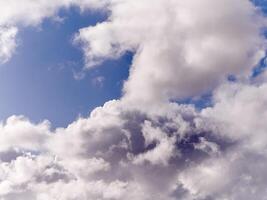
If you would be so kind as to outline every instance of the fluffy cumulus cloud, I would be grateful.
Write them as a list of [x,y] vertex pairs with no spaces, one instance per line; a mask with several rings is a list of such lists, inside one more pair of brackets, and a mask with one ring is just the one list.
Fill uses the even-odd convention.
[[169,1],[161,0],[156,0],[152,2],[148,0],[127,0],[121,1],[113,0],[108,8],[112,12],[108,20],[93,27],[81,29],[76,38],[83,46],[87,67],[93,67],[106,58],[116,58],[128,51],[134,52],[135,56],[132,65],[130,77],[124,88],[127,97],[135,101],[150,101],[155,99],[182,98],[199,94],[212,89],[230,74],[235,74],[241,77],[246,77],[258,60],[264,53],[264,41],[259,32],[260,28],[267,22],[258,15],[258,10],[247,0],[228,0],[224,1],[218,0],[213,1],[209,0],[195,1],[196,0],[181,1],[173,0]]
[[[87,118],[79,118],[67,127],[52,129],[48,121],[35,124],[23,116],[12,116],[0,124],[0,200],[7,200],[126,200],[237,200],[266,199],[267,168],[267,126],[265,120],[267,116],[267,79],[266,72],[254,78],[250,77],[251,71],[264,55],[266,41],[262,34],[266,21],[259,9],[247,0],[168,0],[119,0],[95,1],[91,0],[21,1],[20,7],[17,2],[11,0],[7,2],[0,1],[1,18],[0,23],[0,57],[4,62],[10,57],[16,46],[16,33],[19,27],[39,25],[44,18],[56,16],[59,9],[77,5],[84,11],[94,8],[105,10],[109,15],[106,21],[91,27],[85,27],[77,32],[75,40],[83,49],[87,68],[95,67],[106,59],[116,59],[128,51],[134,54],[129,77],[124,86],[124,96],[120,99],[107,102],[101,107],[95,108]],[[212,91],[212,105],[199,111],[194,105],[174,103],[174,100],[197,96]],[[235,75],[236,81],[227,81],[228,75]]]
[[179,168],[183,168],[185,158],[182,153],[184,149],[178,145],[181,143],[191,151],[193,147],[187,141],[196,130],[193,125],[196,114],[193,107],[170,104],[162,111],[152,114],[138,110],[127,109],[125,103],[119,100],[109,102],[93,111],[89,117],[75,121],[66,128],[61,128],[51,131],[48,122],[32,125],[27,119],[20,117],[11,117],[2,125],[3,133],[2,139],[4,144],[1,157],[0,174],[1,178],[0,195],[3,199],[75,199],[162,199],[171,198],[171,194],[175,192],[177,181],[177,172]]
[[216,158],[212,156],[200,164],[194,164],[187,169],[179,176],[182,183],[192,193],[201,198],[208,196],[213,200],[215,195],[219,199],[264,199],[267,191],[263,188],[266,183],[266,174],[264,169],[267,164],[266,155],[267,142],[266,137],[267,126],[265,122],[266,116],[266,97],[267,85],[264,83],[257,85],[245,83],[230,83],[222,85],[215,93],[214,98],[214,107],[205,109],[201,111],[201,117],[197,121],[197,126],[201,129],[210,131],[215,136],[219,137],[221,141],[227,141],[227,147],[222,155]]

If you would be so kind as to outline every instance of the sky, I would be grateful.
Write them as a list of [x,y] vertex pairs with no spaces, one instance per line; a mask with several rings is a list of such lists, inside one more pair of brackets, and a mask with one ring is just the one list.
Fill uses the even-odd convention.
[[0,0],[0,200],[178,200],[266,200],[267,168],[267,74],[266,69],[267,29],[267,0],[59,0]]
[[[0,112],[0,119],[3,120],[12,115],[25,115],[35,122],[39,122],[45,119],[49,119],[55,127],[65,126],[80,116],[87,116],[93,108],[101,105],[108,100],[119,98],[121,94],[122,81],[127,79],[129,66],[131,59],[130,53],[115,61],[106,61],[99,69],[88,71],[83,71],[83,58],[81,50],[71,42],[75,31],[82,27],[87,26],[94,25],[98,22],[102,21],[106,18],[105,14],[93,11],[82,13],[75,7],[70,10],[62,10],[58,12],[63,21],[59,22],[52,19],[47,19],[36,28],[30,27],[24,28],[18,35],[19,44],[14,55],[10,61],[2,64],[0,70],[1,82],[0,91],[1,95]],[[98,78],[103,79],[103,83],[96,83]]]

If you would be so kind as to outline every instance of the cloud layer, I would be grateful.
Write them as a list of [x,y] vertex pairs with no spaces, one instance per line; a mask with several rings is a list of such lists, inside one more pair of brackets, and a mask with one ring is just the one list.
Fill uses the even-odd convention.
[[[0,124],[0,200],[89,200],[93,199],[102,200],[226,200],[253,199],[264,200],[267,194],[266,186],[267,146],[267,126],[265,122],[267,115],[267,85],[265,72],[255,79],[250,77],[251,71],[264,55],[265,47],[265,39],[262,35],[262,30],[265,26],[265,19],[260,12],[249,0],[203,0],[199,1],[157,0],[152,1],[144,0],[117,0],[97,1],[79,0],[36,1],[22,0],[20,7],[12,0],[8,2],[0,2],[1,17],[0,22],[0,62],[7,62],[16,47],[16,34],[20,27],[39,25],[44,18],[56,16],[59,9],[77,5],[83,10],[96,8],[108,12],[109,16],[107,20],[92,27],[83,28],[76,34],[75,41],[83,49],[87,68],[95,67],[106,59],[116,59],[128,51],[134,52],[134,56],[128,80],[124,83],[124,96],[120,99],[107,102],[101,107],[95,108],[87,118],[79,118],[67,127],[53,129],[47,120],[36,125],[24,116],[12,116]],[[190,97],[198,97],[206,92],[212,92],[212,106],[199,110],[192,105],[178,104],[172,101]],[[228,75],[236,75],[236,81],[232,82],[227,81]]]

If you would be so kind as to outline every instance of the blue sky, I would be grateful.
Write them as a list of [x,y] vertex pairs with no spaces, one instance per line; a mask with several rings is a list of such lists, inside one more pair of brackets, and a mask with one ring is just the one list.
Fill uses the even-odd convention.
[[[56,200],[90,199],[107,200],[189,200],[218,199],[247,200],[264,200],[267,195],[267,153],[267,74],[266,70],[267,28],[266,19],[251,2],[262,8],[267,14],[266,0],[62,0],[0,0],[0,62],[4,62],[0,68],[0,200]],[[93,66],[100,60],[105,60],[100,66]],[[120,59],[108,60],[120,56]],[[73,37],[77,43],[73,44]],[[124,93],[122,98],[122,86]]]
[[[60,11],[60,15],[65,21],[61,23],[50,20],[45,20],[38,28],[34,27],[26,28],[22,29],[19,34],[19,46],[11,60],[0,67],[0,119],[2,120],[12,115],[25,115],[35,122],[38,122],[47,119],[56,127],[61,126],[65,126],[74,120],[79,116],[85,116],[89,114],[92,109],[104,103],[108,100],[120,97],[122,84],[124,80],[128,77],[129,64],[131,63],[131,54],[127,54],[120,59],[115,61],[107,61],[97,68],[85,72],[83,78],[79,80],[74,79],[75,74],[81,74],[83,67],[83,56],[81,50],[72,43],[73,34],[80,28],[90,26],[104,20],[106,15],[99,13],[82,13],[77,9],[73,8],[69,11]],[[93,80],[98,77],[104,77],[104,81],[102,85]]]
[[[92,109],[103,104],[107,101],[112,99],[116,99],[120,97],[123,80],[127,80],[129,67],[133,56],[129,53],[118,60],[113,60],[105,61],[101,66],[89,71],[82,72],[83,66],[83,55],[79,47],[73,45],[72,38],[78,29],[92,25],[105,20],[107,16],[103,13],[95,12],[87,12],[81,13],[76,7],[69,10],[60,10],[60,17],[65,20],[62,22],[57,22],[52,19],[45,20],[42,24],[37,27],[27,27],[20,30],[18,39],[20,44],[11,60],[0,67],[0,120],[3,120],[12,115],[24,115],[30,118],[32,121],[37,122],[47,119],[52,122],[53,127],[65,126],[74,120],[79,116],[85,116],[89,114]],[[202,108],[210,104],[210,93],[197,100],[188,99],[182,102],[195,104],[197,107]],[[265,65],[262,59],[262,61],[255,71],[255,74],[259,74]],[[265,12],[265,2],[254,0],[255,4],[262,7]],[[95,84],[94,80],[98,77],[104,78],[103,84]],[[78,80],[74,78],[75,75],[84,74],[83,78]]]

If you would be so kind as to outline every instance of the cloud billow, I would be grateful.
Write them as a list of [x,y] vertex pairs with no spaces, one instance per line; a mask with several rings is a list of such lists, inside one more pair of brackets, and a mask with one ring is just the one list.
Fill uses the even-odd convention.
[[[68,200],[89,200],[93,199],[106,200],[180,200],[265,199],[267,179],[266,169],[267,127],[265,121],[267,116],[266,75],[265,71],[251,81],[251,71],[264,55],[265,47],[265,38],[260,34],[267,21],[258,9],[248,0],[203,0],[199,1],[157,0],[152,1],[144,0],[108,0],[104,1],[82,0],[32,1],[24,0],[20,8],[16,7],[14,1],[0,3],[0,11],[5,9],[0,20],[0,58],[2,63],[11,58],[16,46],[16,33],[22,26],[35,26],[41,23],[43,19],[56,16],[59,9],[77,6],[84,12],[88,9],[98,9],[110,13],[107,20],[94,26],[83,28],[76,33],[74,42],[80,45],[84,52],[85,68],[97,67],[104,59],[117,59],[128,51],[132,51],[134,55],[128,80],[124,83],[122,99],[108,101],[101,107],[95,108],[88,117],[78,119],[64,128],[53,129],[47,120],[36,125],[24,116],[12,116],[0,124],[0,200],[45,200],[49,199]],[[199,110],[192,105],[173,103],[172,100],[195,97],[212,90],[212,106]],[[228,82],[227,78],[231,74],[236,76],[236,81]],[[25,8],[33,11],[24,13]]]

